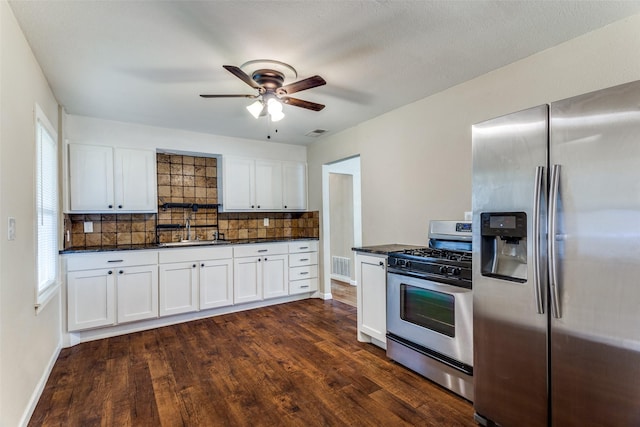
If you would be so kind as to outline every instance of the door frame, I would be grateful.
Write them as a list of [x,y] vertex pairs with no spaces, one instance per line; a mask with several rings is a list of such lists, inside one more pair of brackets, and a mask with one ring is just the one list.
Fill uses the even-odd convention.
[[322,223],[323,237],[322,242],[323,264],[323,288],[324,292],[321,295],[323,299],[332,299],[331,290],[331,265],[330,200],[329,175],[335,173],[353,176],[353,213],[354,247],[358,247],[362,245],[362,221],[360,155],[354,156],[328,163],[322,166]]

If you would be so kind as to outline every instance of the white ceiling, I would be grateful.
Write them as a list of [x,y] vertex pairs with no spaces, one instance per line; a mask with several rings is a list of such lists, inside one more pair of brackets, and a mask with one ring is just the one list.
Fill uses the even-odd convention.
[[[352,126],[628,16],[640,13],[640,1],[264,1],[71,1],[13,1],[9,2],[56,96],[68,113],[222,135],[262,140],[270,133],[272,141],[307,145],[317,140],[304,134],[316,129],[326,129],[328,135]],[[318,74],[326,80],[328,85],[296,93],[295,97],[327,105],[321,113],[285,105],[286,118],[269,128],[267,118],[254,119],[245,109],[252,99],[202,99],[200,93],[255,94],[254,90],[221,67],[264,58],[286,62],[296,68],[299,80]]]

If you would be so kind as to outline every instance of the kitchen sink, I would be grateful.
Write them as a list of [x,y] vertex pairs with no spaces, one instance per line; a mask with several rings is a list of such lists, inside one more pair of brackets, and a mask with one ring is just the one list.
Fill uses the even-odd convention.
[[182,241],[175,242],[159,243],[158,246],[161,247],[173,247],[194,246],[218,245],[230,244],[230,242],[223,240],[180,240]]

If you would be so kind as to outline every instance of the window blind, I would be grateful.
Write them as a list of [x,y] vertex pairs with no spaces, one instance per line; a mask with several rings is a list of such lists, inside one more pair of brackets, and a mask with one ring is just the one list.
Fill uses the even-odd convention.
[[58,250],[58,207],[57,140],[54,131],[45,118],[36,117],[36,153],[37,157],[36,178],[37,241],[37,293],[38,297],[45,293],[50,287],[56,284],[57,278]]

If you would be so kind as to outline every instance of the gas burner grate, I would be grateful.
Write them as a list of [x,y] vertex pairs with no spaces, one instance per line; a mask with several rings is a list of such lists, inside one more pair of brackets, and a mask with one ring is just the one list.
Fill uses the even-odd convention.
[[471,262],[471,254],[467,252],[459,251],[454,251],[430,248],[426,247],[425,248],[413,249],[406,249],[401,252],[403,254],[415,257],[429,258],[443,260],[447,260],[459,262]]

